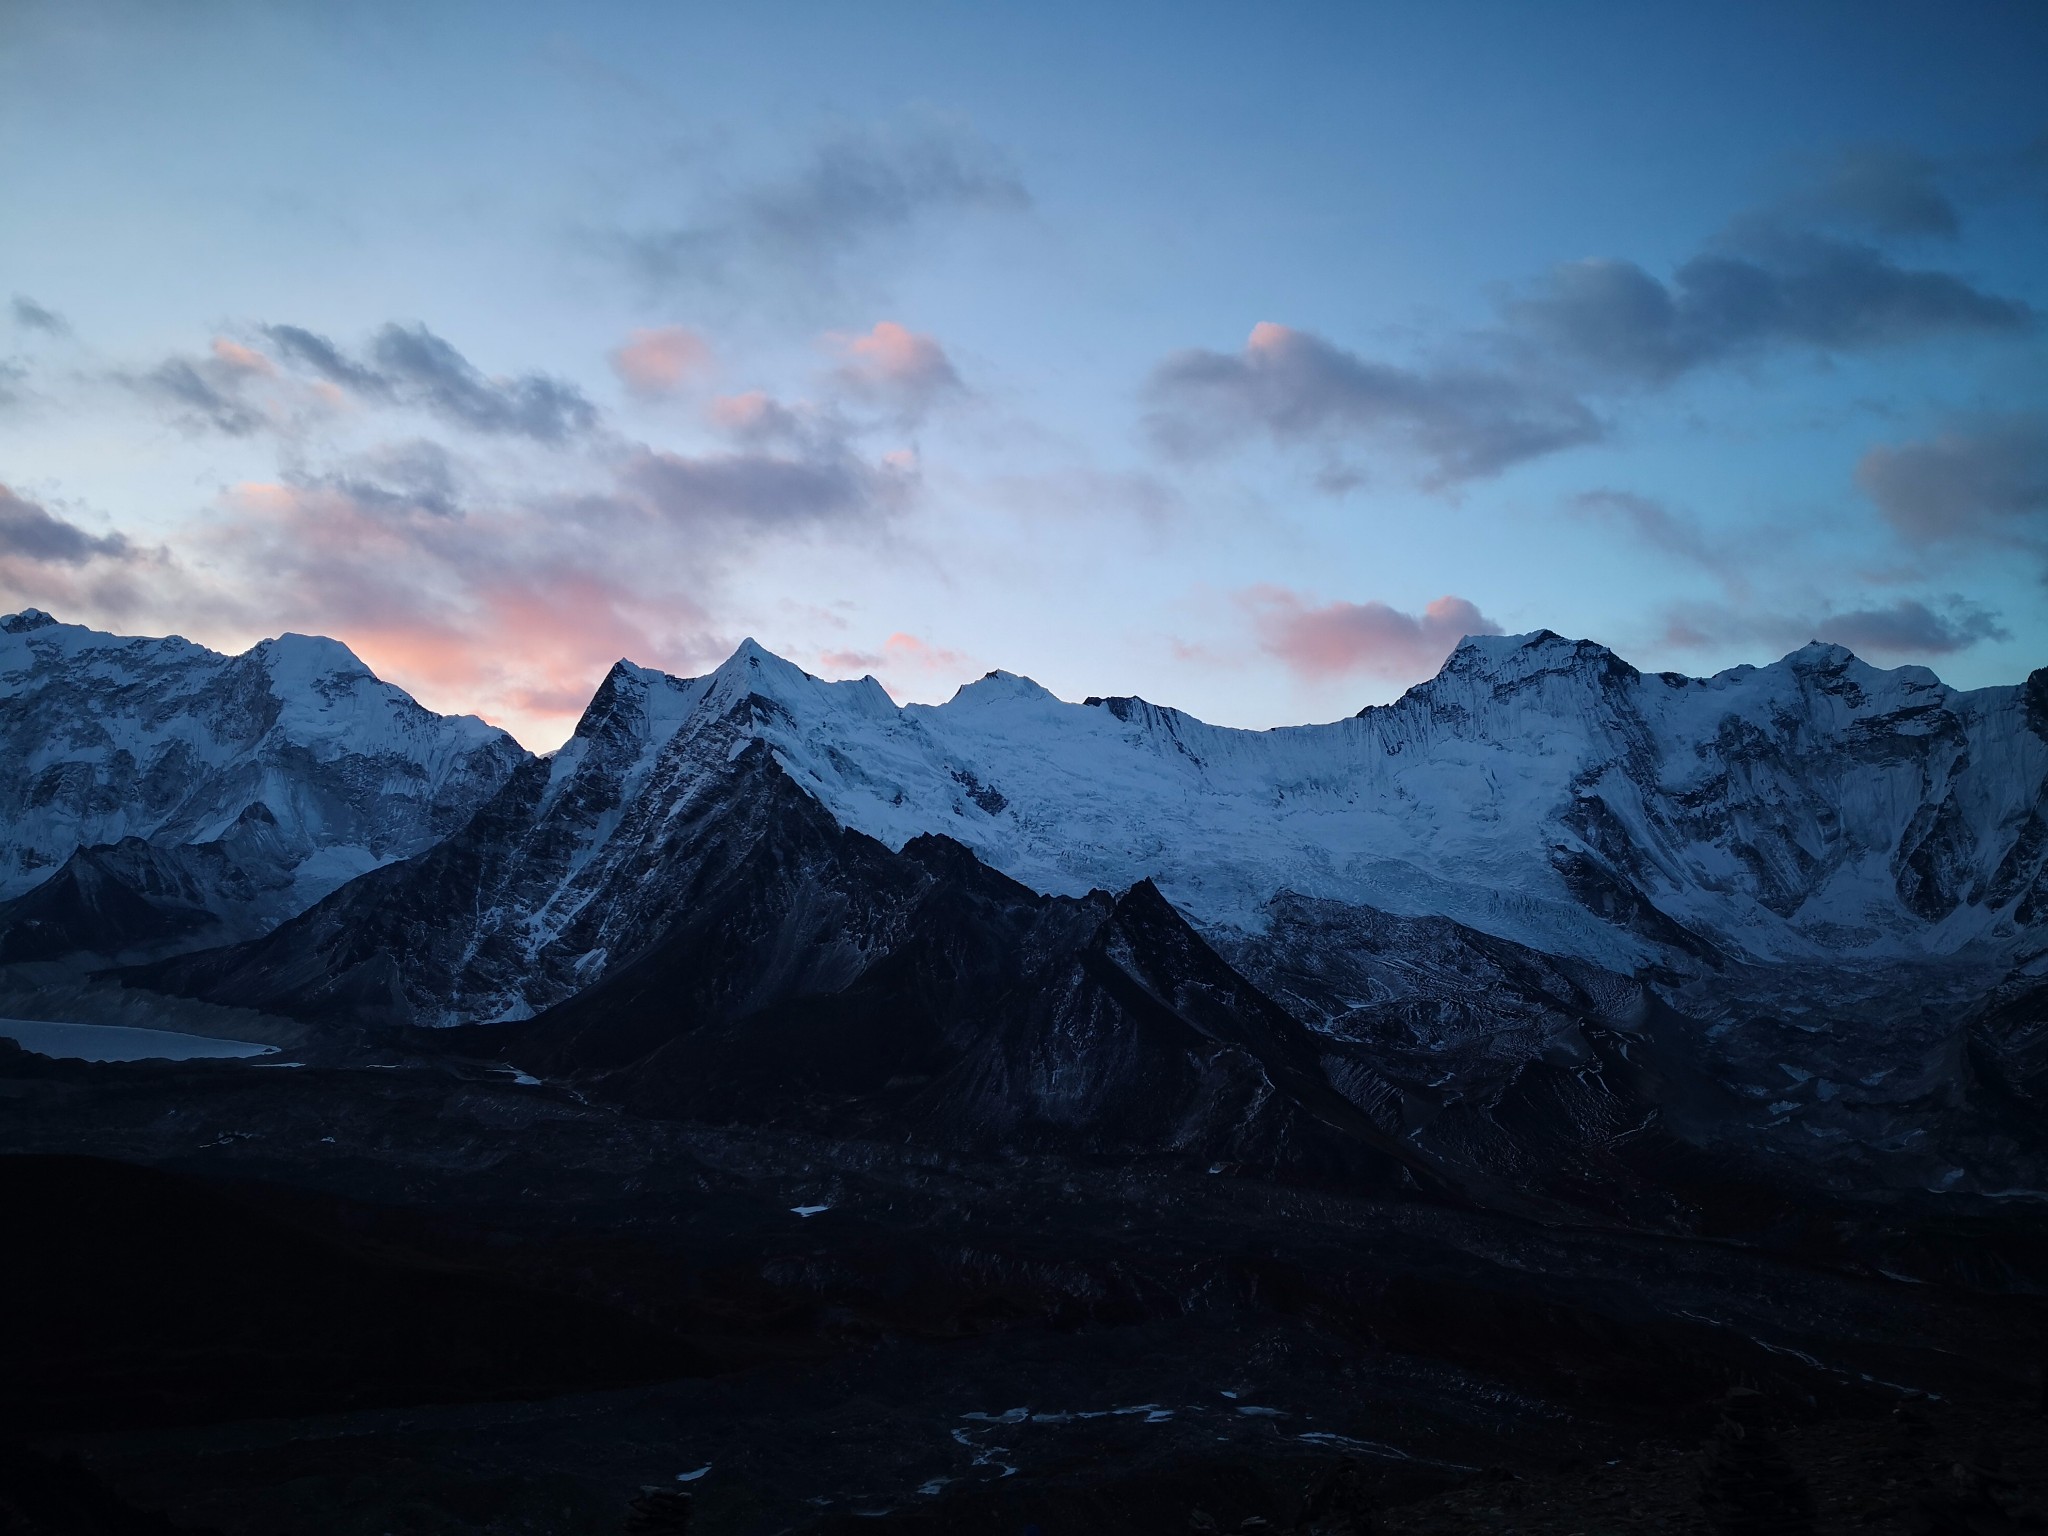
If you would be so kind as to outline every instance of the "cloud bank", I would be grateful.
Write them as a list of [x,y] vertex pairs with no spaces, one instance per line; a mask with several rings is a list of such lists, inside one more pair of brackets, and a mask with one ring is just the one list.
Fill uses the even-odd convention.
[[1503,374],[1466,370],[1422,371],[1364,359],[1310,333],[1261,321],[1235,355],[1195,349],[1173,355],[1159,365],[1148,384],[1149,428],[1155,441],[1177,457],[1196,458],[1260,433],[1282,444],[1319,444],[1332,449],[1354,442],[1403,450],[1428,465],[1427,482],[1441,485],[1493,475],[1513,464],[1599,438],[1602,426],[1589,407],[1566,392]]
[[1975,417],[1927,440],[1872,447],[1856,466],[1856,482],[1893,528],[1912,545],[2022,549],[2048,561],[2048,412]]
[[[1424,486],[1442,488],[1498,475],[1514,465],[1602,440],[1608,418],[1634,396],[1670,388],[1693,373],[1786,355],[1830,356],[1871,352],[1946,338],[2012,339],[2036,333],[2040,316],[2022,300],[1989,291],[1956,272],[1902,261],[1883,242],[1953,236],[1960,218],[1930,162],[1897,151],[1863,150],[1843,154],[1799,194],[1743,215],[1663,278],[1627,258],[1594,257],[1557,264],[1504,298],[1491,325],[1440,340],[1422,362],[1369,357],[1305,329],[1262,320],[1238,353],[1189,348],[1161,359],[1145,383],[1150,435],[1166,453],[1187,459],[1262,438],[1284,447],[1387,455],[1417,468]],[[1341,490],[1358,476],[1324,470],[1324,484]]]

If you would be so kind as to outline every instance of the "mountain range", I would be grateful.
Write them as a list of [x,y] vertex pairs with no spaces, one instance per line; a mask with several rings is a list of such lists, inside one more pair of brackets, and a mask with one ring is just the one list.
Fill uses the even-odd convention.
[[896,706],[876,681],[824,682],[751,642],[699,679],[617,663],[560,751],[536,758],[474,719],[431,716],[332,642],[284,636],[231,659],[179,641],[116,640],[28,613],[6,620],[4,730],[24,767],[6,788],[17,885],[47,875],[0,910],[0,954],[19,959],[72,950],[126,961],[125,985],[298,1018],[341,1039],[419,1030],[659,1113],[818,1123],[820,1128],[1323,1169],[1465,1193],[1602,1188],[1599,1203],[1660,1199],[1641,1159],[1712,1143],[1921,1188],[2033,1178],[2010,1116],[2048,1084],[2040,1001],[2048,965],[2048,669],[2017,686],[1957,692],[1920,667],[1879,670],[1830,645],[1703,679],[1640,672],[1601,646],[1548,633],[1464,639],[1434,678],[1346,721],[1266,731],[1227,730],[1134,697],[1063,702],[1025,678],[996,671],[939,706]]
[[2048,671],[2023,686],[1958,693],[1919,667],[1880,672],[1837,647],[1812,645],[1773,665],[1698,679],[1639,673],[1601,646],[1544,634],[1466,639],[1433,679],[1347,721],[1261,732],[1223,729],[1130,697],[1064,703],[1026,679],[994,672],[942,705],[897,707],[875,681],[824,683],[748,641],[713,674],[690,680],[618,663],[559,753],[519,763],[472,823],[426,859],[361,886],[293,931],[402,908],[426,890],[448,919],[414,948],[387,952],[411,1017],[434,1024],[521,1017],[562,1000],[645,949],[675,913],[696,827],[731,801],[732,766],[751,746],[839,825],[898,849],[922,834],[951,838],[988,866],[1043,894],[1077,896],[1151,880],[1187,918],[1233,945],[1272,933],[1281,897],[1435,918],[1613,970],[1685,975],[1737,966],[1937,962],[2002,972],[2048,947]]
[[[1473,1529],[1643,1524],[1646,1478],[1668,1476],[1665,1523],[1733,1531],[1895,1527],[2019,1529],[1978,1491],[2017,1466],[2048,1340],[2048,674],[1973,692],[1820,645],[1704,679],[1640,672],[1600,645],[1547,633],[1464,639],[1433,678],[1348,720],[1267,731],[1226,730],[1134,697],[1067,700],[997,671],[936,706],[897,706],[875,681],[825,682],[750,642],[701,678],[617,663],[560,751],[537,757],[479,720],[429,713],[333,641],[285,635],[231,657],[176,639],[117,638],[28,612],[0,619],[0,1014],[69,1024],[0,1040],[0,1227],[17,1238],[0,1278],[25,1327],[0,1373],[0,1425],[43,1460],[0,1443],[0,1525],[17,1485],[154,1507],[234,1536],[302,1529],[869,1531],[1446,1529],[1415,1512],[1467,1500]],[[164,1058],[83,1061],[95,1019],[159,1032]],[[195,1033],[255,1054],[179,1059]]]

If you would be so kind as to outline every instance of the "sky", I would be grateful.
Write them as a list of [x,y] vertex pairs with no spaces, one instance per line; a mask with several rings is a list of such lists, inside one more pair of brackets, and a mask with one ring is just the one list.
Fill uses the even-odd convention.
[[700,674],[748,635],[823,677],[877,676],[899,700],[936,701],[993,667],[1031,676],[1063,697],[1134,694],[1254,728],[1347,715],[1429,676],[1463,633],[1548,629],[1602,641],[1641,668],[1698,674],[1768,661],[1816,637],[1968,687],[2017,682],[2048,656],[2048,10],[2037,4],[1071,4],[263,4],[7,0],[0,15],[0,607],[236,649],[280,631],[332,634],[433,709],[482,713],[539,750],[558,744],[614,659]]

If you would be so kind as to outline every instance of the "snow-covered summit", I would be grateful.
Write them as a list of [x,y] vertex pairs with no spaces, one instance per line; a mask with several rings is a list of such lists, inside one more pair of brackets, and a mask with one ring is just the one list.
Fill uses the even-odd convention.
[[35,887],[78,848],[138,837],[159,845],[204,844],[227,837],[253,805],[264,807],[276,824],[275,844],[291,851],[293,900],[301,905],[364,869],[413,853],[455,829],[525,755],[507,735],[472,716],[440,717],[378,678],[339,641],[287,633],[229,657],[180,638],[124,637],[65,623],[31,608],[0,622],[0,898]]

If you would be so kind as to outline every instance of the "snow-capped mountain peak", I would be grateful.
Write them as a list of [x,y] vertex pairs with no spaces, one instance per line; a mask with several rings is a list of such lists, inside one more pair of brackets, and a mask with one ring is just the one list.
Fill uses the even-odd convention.
[[382,681],[339,641],[287,633],[229,657],[183,639],[115,636],[27,610],[0,622],[0,897],[15,896],[47,879],[76,849],[137,838],[165,847],[210,844],[230,835],[253,806],[263,806],[291,863],[280,909],[296,909],[364,869],[409,855],[454,830],[526,755],[507,735],[473,716],[441,717]]
[[1060,706],[1062,701],[1031,678],[998,669],[959,687],[943,708],[965,712],[985,709],[1039,706]]

